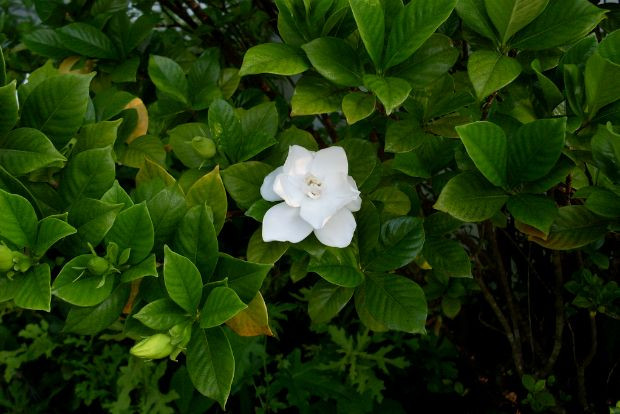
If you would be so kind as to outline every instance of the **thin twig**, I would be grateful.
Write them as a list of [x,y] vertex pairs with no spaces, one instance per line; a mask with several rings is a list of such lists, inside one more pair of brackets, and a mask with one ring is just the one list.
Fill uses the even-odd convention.
[[562,347],[562,340],[564,328],[564,303],[562,295],[562,291],[564,282],[561,256],[559,252],[554,252],[552,258],[555,276],[555,287],[554,292],[555,300],[554,304],[555,310],[555,328],[554,341],[551,353],[544,367],[540,372],[539,376],[544,378],[550,374],[552,369],[558,358]]

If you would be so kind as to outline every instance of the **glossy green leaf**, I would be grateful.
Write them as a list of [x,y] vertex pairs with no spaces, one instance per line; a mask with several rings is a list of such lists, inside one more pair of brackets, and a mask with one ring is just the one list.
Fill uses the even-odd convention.
[[104,275],[100,275],[92,274],[87,268],[88,263],[94,256],[90,254],[78,256],[67,262],[55,279],[52,287],[54,295],[73,305],[85,307],[94,306],[104,301],[112,292],[114,285],[114,275],[110,274]]
[[16,306],[27,309],[50,311],[51,299],[51,291],[50,284],[51,276],[49,264],[41,264],[32,268],[27,272],[20,276],[16,276],[17,291],[13,299]]
[[510,182],[514,184],[538,179],[549,173],[558,160],[564,147],[566,124],[566,118],[556,118],[554,119],[541,119],[522,126],[508,139],[508,177]]
[[77,234],[68,237],[62,244],[67,247],[74,253],[88,251],[88,243],[96,247],[99,244],[113,225],[116,218],[123,206],[122,204],[114,204],[92,199],[84,198],[73,204],[69,210],[68,215],[68,222],[77,229]]
[[535,59],[531,64],[531,68],[534,70],[543,93],[544,99],[546,102],[548,111],[551,111],[557,107],[564,99],[564,97],[562,93],[553,81],[543,74],[543,69],[541,63],[539,59]]
[[377,161],[377,151],[375,147],[371,142],[357,138],[347,138],[347,139],[340,141],[337,145],[342,147],[345,151],[349,164],[349,174],[355,181],[358,186],[363,185],[373,171]]
[[34,210],[30,203],[24,198],[18,195],[9,193],[0,189],[0,238],[8,241],[18,247],[32,247],[35,245],[38,221]]
[[478,222],[488,219],[498,212],[507,200],[509,196],[500,189],[494,186],[477,173],[471,172],[464,172],[451,179],[444,187],[437,201],[434,206],[436,209],[450,214],[459,220],[471,222]]
[[100,332],[117,320],[129,297],[131,287],[127,284],[120,284],[112,293],[108,298],[97,306],[84,308],[72,307],[67,315],[64,331],[85,335],[94,335]]
[[126,209],[134,205],[133,201],[127,193],[120,185],[118,181],[115,181],[112,187],[101,197],[101,201],[112,204],[124,204],[123,209]]
[[360,64],[355,51],[347,42],[341,39],[333,37],[321,37],[303,45],[302,48],[305,52],[314,68],[324,77],[330,81],[338,85],[355,87],[361,85],[361,73]]
[[241,311],[247,308],[246,304],[242,302],[234,290],[223,286],[215,288],[210,292],[200,313],[200,328],[212,328],[221,325],[233,317]]
[[155,245],[160,246],[168,240],[177,229],[178,224],[187,212],[186,201],[182,190],[176,185],[165,188],[160,191],[147,201],[147,205],[155,233]]
[[217,166],[213,171],[205,175],[193,184],[188,191],[186,197],[187,203],[190,208],[196,205],[200,205],[207,204],[211,209],[213,213],[213,221],[216,233],[219,233],[223,227],[227,211],[227,201],[226,192]]
[[158,277],[157,266],[159,265],[157,264],[155,254],[152,254],[141,262],[130,267],[122,272],[120,276],[121,283],[127,283],[137,279],[150,276],[154,277]]
[[411,86],[403,79],[391,77],[381,77],[376,75],[366,74],[363,79],[365,86],[376,95],[384,106],[385,106],[386,114],[390,114],[402,104],[407,98],[411,90]]
[[523,28],[541,14],[549,2],[549,0],[485,0],[486,9],[489,16],[498,31],[500,40],[504,44],[518,31]]
[[116,141],[118,130],[124,120],[121,119],[111,121],[103,121],[82,126],[77,137],[77,141],[73,147],[72,154],[76,154],[89,149],[102,148],[114,145]]
[[136,264],[144,260],[150,254],[154,244],[154,230],[150,215],[145,203],[144,202],[128,208],[121,212],[117,217],[114,224],[105,237],[106,243],[114,242],[119,246],[120,252],[130,247],[131,251],[128,264]]
[[71,54],[71,52],[64,44],[58,31],[50,29],[39,29],[27,34],[23,36],[22,40],[29,50],[41,55],[52,58],[57,59],[63,58]]
[[265,242],[262,238],[262,228],[258,228],[252,235],[248,243],[246,256],[248,260],[255,263],[272,264],[282,257],[289,247],[289,243],[285,242]]
[[164,145],[160,139],[152,135],[143,135],[133,140],[127,145],[121,145],[117,146],[116,151],[119,163],[134,168],[141,168],[147,159],[161,165],[164,165],[166,160],[166,153]]
[[599,239],[606,235],[608,222],[604,219],[589,211],[586,206],[566,206],[559,209],[559,215],[551,227],[549,234],[545,240],[535,237],[530,237],[531,240],[547,248],[555,250],[568,250],[582,247]]
[[387,328],[412,333],[426,333],[425,327],[427,314],[427,304],[424,292],[418,284],[404,277],[392,274],[383,274],[369,273],[367,277],[365,283],[362,287],[365,306],[368,312],[374,319]]
[[482,121],[456,127],[456,130],[460,137],[469,155],[480,172],[492,183],[497,186],[505,186],[507,182],[507,176],[506,172],[507,164],[507,139],[503,130],[498,126],[490,122]]
[[507,209],[513,216],[517,220],[535,228],[547,236],[549,232],[552,224],[558,216],[558,209],[554,201],[546,197],[529,194],[518,194],[509,198],[507,202]]
[[33,250],[33,255],[36,257],[40,257],[51,247],[57,242],[62,239],[77,232],[76,229],[65,221],[54,217],[47,217],[39,221],[36,240]]
[[[6,85],[5,86],[3,81],[0,81],[0,107],[4,108],[0,114],[0,137],[12,129],[16,123],[18,118],[18,104],[16,90],[16,81],[13,81]],[[0,73],[2,70],[0,67]]]
[[399,217],[386,221],[381,227],[380,239],[378,248],[371,254],[369,259],[365,262],[365,268],[374,271],[386,271],[401,268],[414,260],[421,251],[424,243],[425,237],[422,220],[420,218],[408,217]]
[[202,394],[217,401],[223,409],[229,396],[235,369],[235,361],[230,344],[222,328],[218,327],[206,330],[196,327],[192,331],[191,339],[188,345],[186,366],[192,382],[198,391]]
[[342,110],[349,124],[353,124],[371,115],[375,110],[376,99],[374,95],[368,94],[361,92],[351,92],[344,97],[342,103]]
[[148,68],[148,72],[151,79],[157,88],[168,97],[184,104],[188,104],[188,83],[182,68],[173,60],[164,56],[151,55],[149,59]]
[[585,205],[590,210],[600,216],[610,218],[615,218],[620,217],[620,196],[612,191],[602,188],[595,188],[595,190],[587,197]]
[[359,267],[353,250],[349,247],[344,249],[328,249],[318,258],[311,258],[308,271],[316,273],[329,282],[336,285],[344,287],[355,287],[363,283],[364,276]]
[[599,125],[591,141],[592,154],[594,159],[595,164],[606,176],[615,181],[620,181],[620,134],[615,133],[612,126],[610,122],[606,126]]
[[319,280],[312,288],[309,295],[308,312],[313,324],[317,324],[329,322],[334,317],[343,309],[353,296],[355,289],[335,285],[323,280]]
[[345,92],[332,83],[324,79],[313,76],[304,76],[297,82],[291,102],[292,109],[291,116],[312,115],[325,113],[336,112],[341,109],[341,102]]
[[385,152],[402,153],[411,151],[421,144],[425,134],[420,125],[418,120],[414,118],[407,118],[397,121],[389,121],[386,133],[385,142]]
[[433,236],[426,239],[422,253],[435,272],[440,272],[451,277],[471,277],[471,263],[468,254],[459,242],[441,237]]
[[610,34],[602,40],[597,51],[592,54],[587,61],[586,66],[584,79],[585,79],[587,110],[590,120],[603,107],[619,99],[620,89],[620,32],[617,31]]
[[417,0],[406,5],[394,19],[388,40],[383,61],[383,68],[387,69],[402,62],[412,55],[435,31],[451,14],[458,0]]
[[30,128],[19,128],[12,131],[0,138],[0,163],[12,174],[16,176],[21,176],[41,168],[52,167],[62,167],[66,159],[62,154],[58,152],[54,146],[46,136],[38,130]]
[[589,33],[603,18],[606,12],[585,0],[550,0],[548,5],[542,13],[530,24],[514,36],[511,42],[511,46],[521,49],[538,50],[548,49],[567,44],[579,39]]
[[77,22],[64,26],[57,30],[58,35],[64,46],[72,51],[84,56],[99,58],[110,59],[117,58],[117,53],[112,42],[107,35],[95,27],[85,23]]
[[59,148],[63,146],[70,140],[81,125],[86,112],[89,99],[89,84],[94,75],[65,74],[65,75],[47,78],[35,87],[23,104],[21,115],[21,126],[38,129],[42,132]]
[[486,11],[485,0],[459,0],[456,5],[456,11],[463,21],[464,25],[481,35],[491,40],[497,39],[497,35],[493,28],[492,23]]
[[245,209],[249,208],[253,203],[262,198],[260,194],[260,188],[266,175],[274,169],[267,164],[256,161],[249,161],[235,164],[222,171],[221,175],[225,188],[240,208]]
[[62,172],[59,193],[67,202],[74,203],[83,198],[91,198],[98,199],[113,185],[115,178],[115,165],[112,155],[112,149],[109,147],[89,150],[79,153],[71,158],[66,167]]
[[469,58],[467,67],[469,78],[473,85],[479,100],[483,99],[506,86],[512,82],[518,77],[522,70],[521,66],[517,60],[511,57],[505,56],[493,51],[478,51],[471,54]]
[[376,67],[380,67],[384,45],[385,29],[385,21],[383,3],[379,0],[348,0],[361,38],[368,54]]
[[228,278],[228,286],[236,291],[243,302],[248,303],[255,297],[261,286],[267,274],[272,267],[272,264],[262,264],[249,262],[234,258],[221,252],[220,254],[215,273],[216,275],[220,275]]
[[166,288],[171,299],[189,313],[194,314],[197,310],[200,302],[202,291],[202,281],[200,273],[193,263],[187,258],[172,251],[168,246],[164,246],[164,279]]
[[159,330],[167,330],[178,324],[185,322],[190,316],[181,308],[168,298],[163,298],[154,301],[141,308],[142,309],[132,316],[138,320],[146,326],[152,329]]
[[304,72],[310,67],[302,52],[298,49],[282,43],[266,43],[252,47],[245,53],[239,75],[244,76],[253,74],[268,73],[287,76],[294,75]]
[[184,165],[190,168],[200,168],[206,159],[200,155],[192,144],[193,137],[209,137],[208,125],[201,123],[188,123],[186,124],[181,124],[167,131],[167,132],[170,137],[169,144],[172,148],[175,154]]
[[213,273],[218,259],[218,241],[212,219],[212,213],[210,209],[206,204],[193,206],[185,215],[178,226],[174,240],[174,247],[178,253],[188,258],[196,265],[202,276],[203,280],[208,280]]

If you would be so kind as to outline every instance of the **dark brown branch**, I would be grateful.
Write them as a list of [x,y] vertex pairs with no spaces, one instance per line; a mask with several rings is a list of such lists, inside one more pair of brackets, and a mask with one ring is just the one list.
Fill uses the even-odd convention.
[[336,130],[331,120],[327,114],[323,114],[319,117],[329,135],[333,143],[338,141],[338,135]]
[[589,318],[590,316],[591,343],[590,350],[581,363],[577,364],[578,395],[580,403],[585,412],[590,412],[591,410],[587,398],[587,392],[585,384],[585,370],[591,363],[596,353],[598,342],[597,338],[596,311],[590,311]]
[[562,340],[564,329],[564,303],[562,295],[563,284],[564,282],[561,256],[559,252],[554,252],[552,258],[555,274],[555,285],[554,294],[555,300],[554,304],[555,310],[555,328],[554,341],[551,353],[544,367],[539,374],[540,377],[547,377],[551,372],[559,356],[562,346]]
[[161,5],[171,11],[177,16],[183,20],[191,29],[196,29],[198,26],[196,22],[189,15],[184,8],[173,2],[169,0],[160,0]]

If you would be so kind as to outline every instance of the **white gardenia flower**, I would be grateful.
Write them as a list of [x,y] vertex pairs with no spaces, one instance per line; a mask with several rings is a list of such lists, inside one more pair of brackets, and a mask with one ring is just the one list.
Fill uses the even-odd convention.
[[289,153],[284,165],[278,168],[266,176],[260,190],[263,198],[268,201],[283,201],[267,211],[263,219],[262,236],[264,241],[287,241],[295,243],[302,241],[313,231],[320,242],[328,246],[343,248],[349,245],[353,237],[356,225],[352,212],[360,210],[361,204],[360,193],[353,178],[348,175],[348,163],[346,154],[342,148],[337,146],[324,149],[317,152],[310,151],[300,146],[294,145],[289,147]]

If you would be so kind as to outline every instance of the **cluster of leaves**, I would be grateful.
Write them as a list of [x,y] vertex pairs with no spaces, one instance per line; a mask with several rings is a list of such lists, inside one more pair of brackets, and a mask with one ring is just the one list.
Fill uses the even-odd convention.
[[[182,362],[172,381],[179,390],[188,384],[224,408],[230,393],[243,388],[244,370],[255,357],[242,337],[273,336],[277,326],[269,317],[270,294],[299,289],[315,328],[345,315],[365,327],[352,334],[333,325],[326,329],[338,350],[325,359],[303,360],[300,349],[286,353],[264,390],[266,411],[286,408],[276,397],[288,389],[288,403],[308,413],[310,394],[325,403],[334,398],[340,412],[363,412],[359,402],[382,403],[385,373],[409,366],[402,356],[392,356],[394,345],[370,346],[381,331],[425,334],[432,321],[455,318],[479,287],[507,332],[517,369],[529,394],[523,401],[542,410],[554,401],[534,363],[525,368],[509,323],[483,279],[487,273],[520,272],[512,258],[525,244],[539,250],[542,264],[575,254],[582,269],[566,287],[576,307],[618,318],[619,287],[609,277],[617,267],[613,245],[620,222],[620,32],[604,10],[585,0],[275,0],[276,9],[254,2],[262,11],[247,31],[255,38],[278,40],[249,47],[241,62],[226,46],[222,33],[231,28],[230,43],[245,48],[247,39],[232,22],[252,14],[252,1],[223,1],[221,7],[190,1],[35,1],[0,30],[0,201],[0,302],[12,301],[16,307],[61,315],[64,332],[101,338],[113,326],[118,338],[138,341],[130,352],[148,360],[168,357]],[[363,201],[353,242],[344,249],[324,247],[313,236],[300,243],[262,241],[260,223],[272,203],[262,199],[259,190],[265,176],[283,163],[292,144],[314,151],[333,144],[343,147]],[[135,384],[156,385],[166,365],[140,365],[132,358],[117,381],[126,389],[110,409],[122,411]],[[429,379],[429,391],[465,393],[452,366],[438,363],[442,379]],[[142,409],[164,411],[174,395],[144,395]],[[506,304],[514,328],[520,324],[508,281]],[[496,233],[512,234],[513,249],[499,250]],[[346,387],[328,377],[348,370]],[[182,397],[184,410],[190,410],[193,391]],[[277,33],[270,31],[268,13],[277,19]],[[4,1],[0,5],[10,14],[15,2]],[[40,350],[49,354],[56,347],[48,344]],[[562,286],[557,294],[562,315]]]

